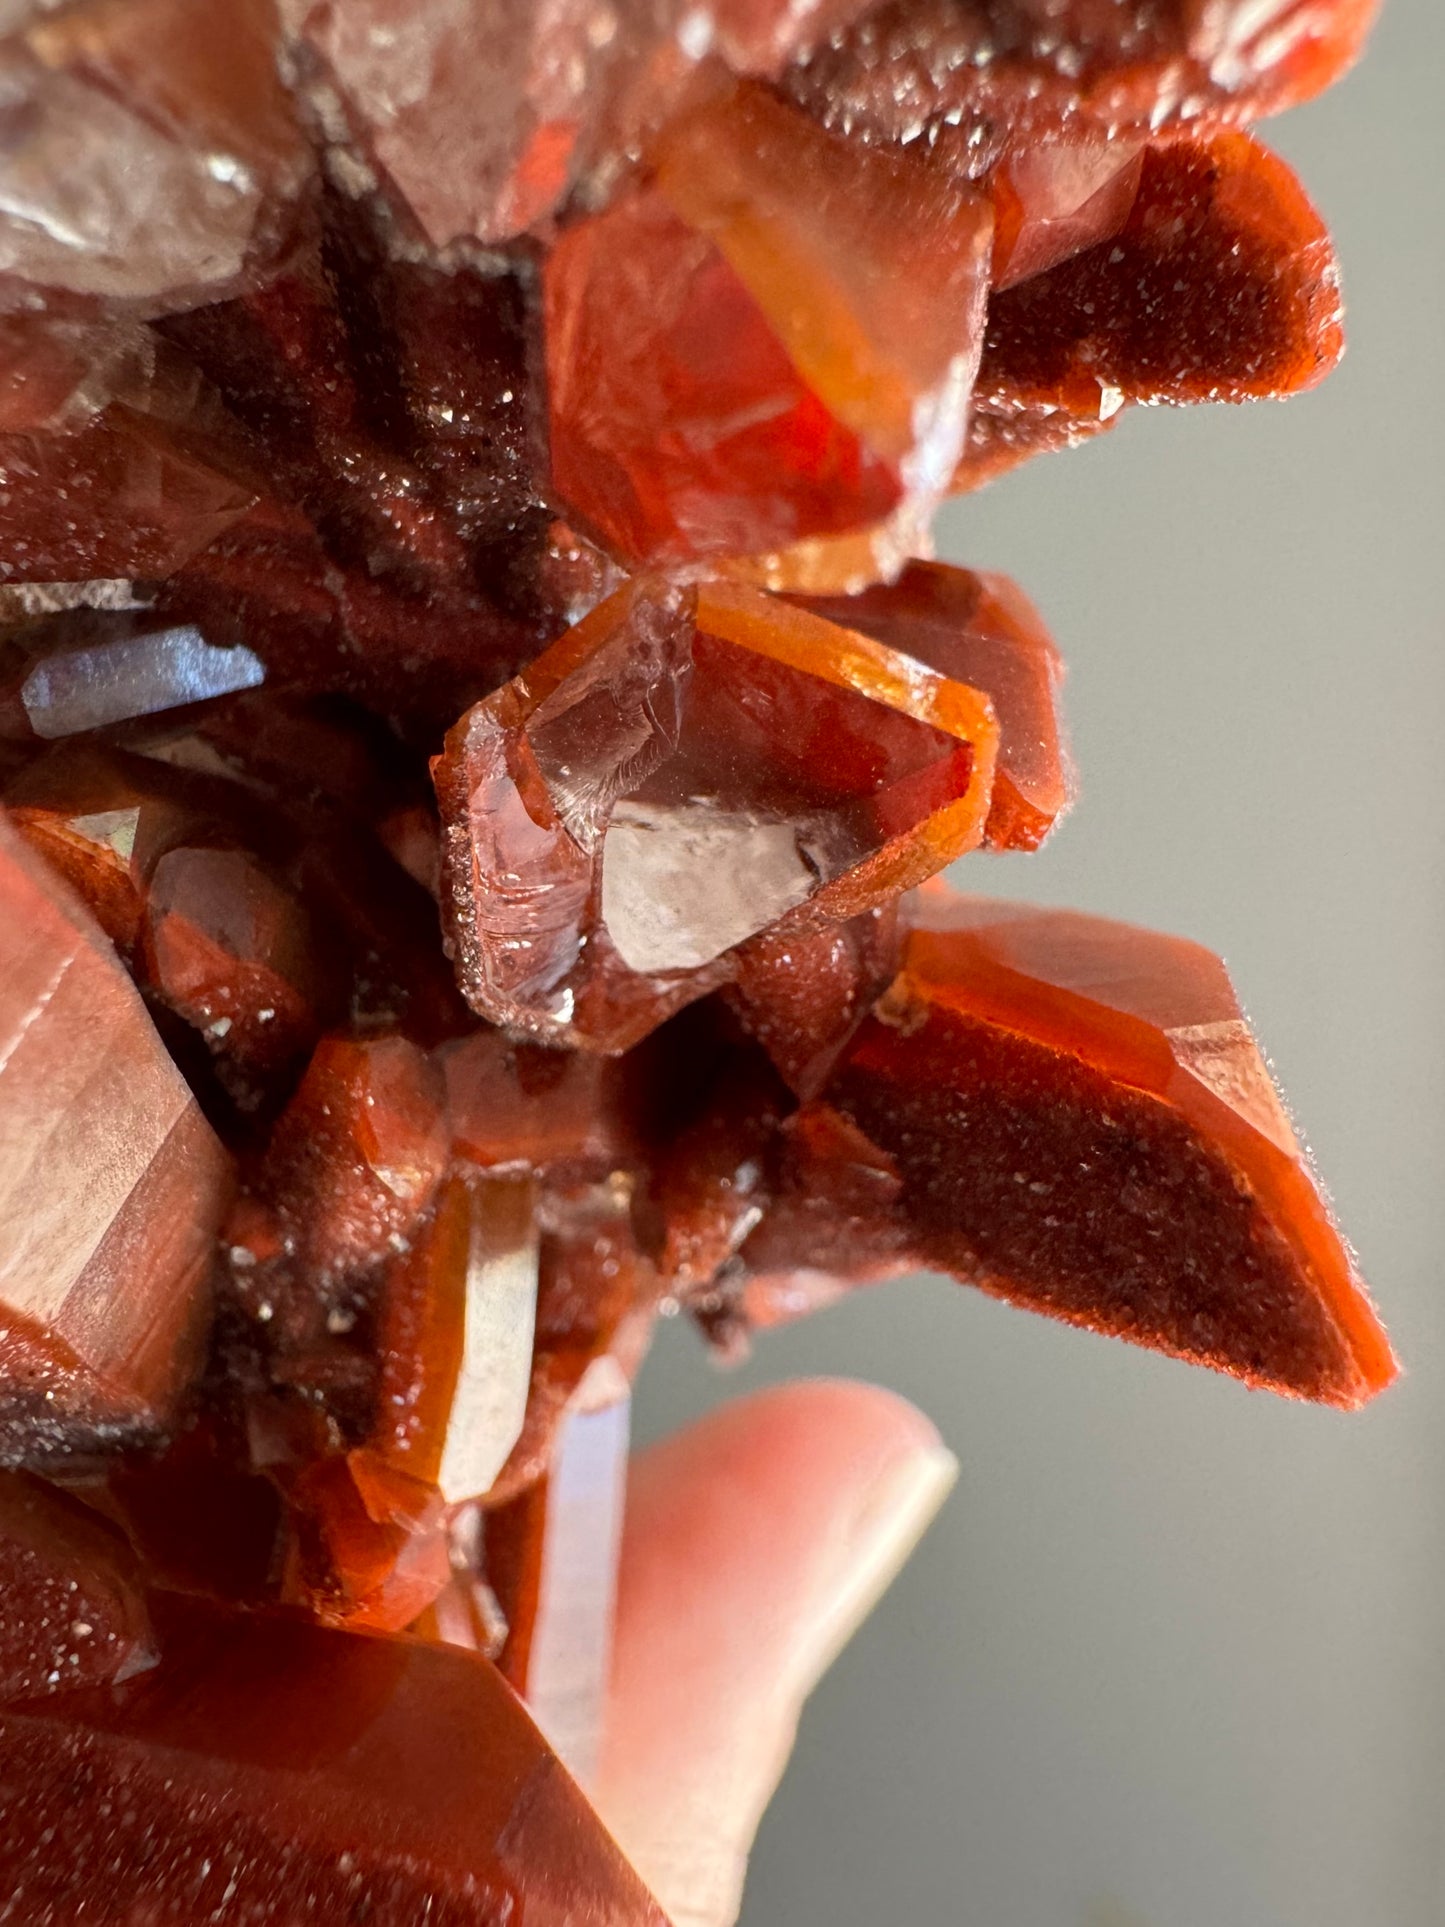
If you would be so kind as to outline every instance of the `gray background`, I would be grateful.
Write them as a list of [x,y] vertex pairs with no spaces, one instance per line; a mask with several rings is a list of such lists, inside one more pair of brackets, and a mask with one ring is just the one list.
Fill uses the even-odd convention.
[[1439,1285],[1445,1136],[1442,902],[1445,688],[1440,582],[1445,284],[1445,11],[1436,0],[1393,0],[1366,64],[1333,95],[1267,128],[1334,226],[1346,266],[1352,351],[1333,382],[1291,406],[1134,415],[1102,443],[1039,464],[950,509],[940,532],[945,557],[1016,573],[1049,617],[1072,665],[1068,702],[1085,795],[1056,844],[1037,859],[972,859],[969,887],[1083,906],[1196,936],[1225,954],[1330,1182],[1411,1375],[1374,1409],[1352,1420],[1249,1394],[1230,1382],[1031,1318],[935,1280],[882,1288],[764,1344],[741,1374],[714,1373],[688,1331],[668,1330],[640,1390],[644,1438],[743,1387],[806,1371],[860,1374],[899,1388],[931,1413],[964,1465],[960,1487],[917,1560],[813,1702],[793,1768],[760,1838],[744,1920],[756,1927],[1434,1927],[1445,1918],[1445,1309]]

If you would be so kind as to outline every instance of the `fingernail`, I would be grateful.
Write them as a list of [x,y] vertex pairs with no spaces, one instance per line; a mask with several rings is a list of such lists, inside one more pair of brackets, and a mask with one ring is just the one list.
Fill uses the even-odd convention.
[[887,1462],[839,1531],[833,1552],[820,1575],[816,1613],[803,1631],[797,1658],[802,1691],[809,1693],[873,1610],[907,1562],[945,1502],[959,1475],[958,1460],[939,1442],[918,1445]]

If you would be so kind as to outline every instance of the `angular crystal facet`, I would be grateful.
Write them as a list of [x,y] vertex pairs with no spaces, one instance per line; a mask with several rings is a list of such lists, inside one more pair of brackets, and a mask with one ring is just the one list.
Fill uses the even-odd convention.
[[10,132],[0,164],[0,289],[7,278],[69,295],[175,307],[237,279],[256,254],[277,240],[285,200],[305,176],[308,156],[276,68],[275,13],[269,0],[236,0],[204,18],[187,0],[75,0],[65,7],[40,6],[0,43],[0,78]]
[[27,314],[0,315],[0,483],[5,491],[5,520],[0,536],[0,575],[13,582],[71,581],[91,576],[117,578],[166,575],[257,506],[262,490],[254,451],[191,366],[147,330]]
[[338,90],[359,148],[386,176],[431,243],[439,249],[458,239],[500,241],[526,229],[555,206],[569,183],[590,78],[617,24],[616,10],[604,0],[551,0],[544,6],[518,8],[496,0],[325,0],[320,5],[300,6],[303,40]]
[[692,595],[639,585],[621,592],[560,640],[521,677],[461,720],[434,770],[444,823],[444,900],[464,986],[477,1008],[495,1020],[560,1040],[620,1050],[733,973],[729,953],[767,928],[803,931],[859,913],[936,870],[980,840],[992,786],[997,727],[987,698],[880,644],[748,590],[715,583]]
[[[1017,1303],[1325,1403],[1361,1404],[1395,1364],[1220,964],[1194,946],[1065,913],[951,898],[935,879],[956,855],[1037,847],[1073,800],[1053,643],[1010,581],[925,562],[940,496],[1110,429],[1129,405],[1288,395],[1325,374],[1341,348],[1334,254],[1299,185],[1241,126],[1325,83],[1359,45],[1371,0],[235,0],[0,0],[0,1089],[0,1916],[37,1925],[663,1927],[558,1764],[591,1772],[605,1700],[632,1382],[660,1313],[686,1312],[719,1355],[856,1285],[929,1265]],[[550,1751],[484,1654],[531,1700]]]
[[189,626],[124,635],[43,656],[27,672],[19,694],[34,734],[44,739],[56,739],[255,687],[265,680],[264,664],[245,646],[219,648],[209,644],[197,628]]
[[521,1434],[531,1369],[538,1288],[538,1236],[533,1183],[527,1178],[478,1176],[453,1178],[441,1196],[433,1224],[399,1265],[386,1289],[381,1340],[382,1367],[375,1448],[390,1464],[438,1490],[449,1505],[484,1495],[493,1484]]
[[[1329,373],[1343,351],[1338,267],[1327,231],[1287,165],[1241,132],[1153,145],[1144,151],[1137,195],[1127,219],[1111,239],[998,294],[991,306],[968,449],[955,486],[972,486],[1031,453],[1096,434],[1128,403],[1188,403],[1277,397],[1311,387]],[[1180,300],[1191,276],[1203,272],[1211,293],[1206,302]]]
[[66,890],[0,821],[0,1005],[0,1463],[42,1463],[160,1424],[196,1363],[207,1311],[213,1241],[228,1182],[228,1161],[170,1059],[109,944]]
[[[306,1919],[317,1927],[347,1927],[361,1916],[376,1927],[499,1927],[523,1919],[547,1927],[585,1920],[599,1927],[666,1927],[662,1916],[495,1669],[482,1659],[444,1647],[336,1630],[175,1597],[156,1601],[160,1664],[120,1687],[48,1698],[0,1712],[0,1767],[7,1789],[6,1896],[23,1919],[144,1919],[158,1927],[188,1927],[219,1910],[237,1920]],[[72,1828],[77,1800],[107,1817],[104,1826]],[[63,1855],[53,1848],[59,1830],[75,1833]]]
[[179,848],[162,855],[151,876],[141,969],[158,996],[202,1036],[240,1102],[257,1099],[288,1066],[302,1062],[320,1027],[318,1013],[319,989],[310,926],[301,903],[244,850]]
[[629,1175],[618,1172],[601,1181],[555,1177],[543,1188],[540,1210],[539,1282],[530,1391],[521,1435],[488,1500],[498,1505],[517,1495],[547,1472],[554,1440],[591,1365],[607,1354],[631,1377],[641,1363],[664,1289],[656,1266],[644,1249],[634,1211],[634,1185]]
[[[1147,149],[1135,207],[1114,239],[1005,294],[991,312],[982,393],[992,398],[1005,383],[1011,400],[1069,408],[1083,386],[1111,386],[1135,401],[1237,400],[1282,394],[1315,384],[1327,374],[1342,350],[1338,266],[1326,230],[1288,167],[1245,134],[1229,133]],[[1207,261],[1211,300],[1197,309],[1174,300],[1182,264]]]
[[151,873],[168,849],[204,834],[208,825],[189,800],[137,759],[119,757],[93,747],[72,745],[42,757],[22,770],[8,787],[6,799],[13,827],[75,891],[123,954],[134,963]]
[[138,1562],[120,1534],[86,1507],[42,1481],[21,1473],[0,1473],[0,1580],[6,1607],[0,1618],[0,1703],[73,1690],[132,1676],[150,1664],[154,1657]]
[[[1353,1407],[1395,1376],[1392,1354],[1218,960],[1198,946],[1077,914],[924,894],[897,982],[854,1038],[822,1092],[821,1107],[860,1146],[847,1155],[855,1171],[876,1159],[880,1175],[870,1204],[861,1178],[854,1181],[854,1241],[861,1257],[909,1255],[1028,1307],[1202,1362],[1279,1391]],[[762,1230],[751,1256],[761,1269],[777,1269],[786,1242],[802,1238],[803,1218]],[[840,1163],[827,1129],[794,1134],[802,1166]]]
[[510,1629],[497,1661],[567,1768],[587,1787],[595,1777],[606,1701],[629,1440],[630,1386],[618,1363],[604,1355],[588,1367],[559,1427],[547,1476],[513,1501],[484,1515],[484,1567]]
[[287,1484],[295,1537],[281,1597],[328,1624],[387,1632],[402,1630],[433,1605],[451,1579],[444,1503],[434,1487],[397,1470],[367,1446],[305,1463]]
[[992,280],[996,291],[1024,281],[1117,234],[1125,224],[1137,196],[1141,173],[1143,141],[1113,140],[1097,137],[1025,146],[1008,153],[989,179],[995,217]]
[[1040,616],[1015,583],[1001,575],[976,573],[939,564],[913,563],[894,581],[851,596],[809,599],[806,606],[829,620],[864,633],[956,681],[986,690],[998,715],[1000,731],[997,769],[984,842],[996,849],[1036,849],[1073,802],[1075,783],[1058,705],[1064,665]]
[[448,1147],[440,1074],[425,1053],[403,1036],[381,1036],[367,1039],[325,1038],[317,1047],[291,1102],[272,1130],[266,1156],[226,1226],[233,1290],[254,1316],[300,1344],[320,1333],[330,1312],[345,1303],[352,1284],[398,1254],[424,1222],[447,1169]]
[[742,88],[672,127],[657,145],[655,182],[563,234],[546,267],[546,310],[553,479],[572,509],[626,555],[659,559],[758,554],[877,523],[907,500],[935,502],[960,451],[984,316],[992,216],[987,198],[915,163],[837,142],[763,92]]

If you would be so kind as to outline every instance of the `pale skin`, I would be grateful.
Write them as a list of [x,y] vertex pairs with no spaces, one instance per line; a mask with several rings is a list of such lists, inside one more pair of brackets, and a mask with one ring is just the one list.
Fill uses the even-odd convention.
[[677,1927],[727,1927],[737,1916],[748,1849],[789,1756],[803,1703],[817,1681],[898,1572],[947,1495],[958,1469],[929,1420],[894,1394],[861,1384],[821,1380],[795,1383],[741,1399],[639,1456],[633,1464],[621,1573],[613,1696],[595,1802]]

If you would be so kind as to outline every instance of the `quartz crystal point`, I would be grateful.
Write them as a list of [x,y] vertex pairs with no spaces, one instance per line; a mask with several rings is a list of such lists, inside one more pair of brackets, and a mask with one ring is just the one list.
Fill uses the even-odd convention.
[[1026,280],[1116,235],[1124,227],[1137,197],[1142,170],[1143,141],[1083,137],[1010,148],[988,181],[994,208],[994,239],[991,280],[995,292]]
[[0,533],[0,575],[10,582],[45,582],[166,575],[257,506],[264,488],[255,451],[192,366],[146,328],[19,313],[0,315],[0,484],[5,490],[5,517]]
[[1373,0],[237,0],[0,0],[0,1590],[0,1919],[31,1927],[328,1927],[664,1927],[558,1763],[589,1773],[603,1715],[632,1382],[660,1312],[687,1311],[719,1355],[857,1285],[927,1265],[1016,1303],[1320,1402],[1357,1406],[1391,1381],[1395,1363],[1219,963],[1195,946],[1068,913],[949,897],[935,879],[957,856],[1038,847],[1073,802],[1057,653],[1036,611],[1007,578],[926,562],[939,498],[1109,430],[1131,406],[1288,396],[1327,374],[1342,348],[1335,256],[1299,183],[1247,128],[1331,81],[1355,55]]
[[527,1407],[521,1435],[488,1498],[491,1504],[504,1504],[546,1473],[557,1435],[591,1366],[606,1354],[631,1378],[641,1363],[664,1292],[663,1280],[638,1227],[638,1188],[630,1172],[618,1171],[601,1180],[558,1176],[543,1188],[535,1337]]
[[559,1427],[547,1476],[510,1503],[483,1514],[485,1569],[509,1629],[497,1662],[569,1770],[587,1787],[595,1777],[606,1701],[629,1440],[630,1386],[617,1362],[604,1354],[588,1367]]
[[1037,611],[1010,578],[927,563],[912,563],[893,581],[847,597],[809,599],[804,606],[838,625],[860,631],[952,679],[987,691],[997,713],[1000,731],[997,768],[985,836],[987,846],[997,849],[1037,849],[1074,800],[1074,774],[1063,732],[1059,701],[1064,665]]
[[[793,1238],[797,1257],[846,1270],[849,1244],[862,1256],[929,1264],[1031,1308],[1201,1362],[1278,1391],[1350,1407],[1364,1402],[1395,1376],[1391,1352],[1219,961],[1198,946],[1072,913],[925,894],[896,981],[845,1051],[818,1100],[820,1130],[801,1113],[796,1138],[800,1173],[817,1161],[834,1167],[790,1222],[763,1227],[747,1256],[764,1270]],[[838,1213],[838,1178],[848,1170],[855,1224]],[[807,1259],[805,1223],[820,1235]]]
[[527,1402],[538,1294],[538,1235],[533,1182],[524,1176],[453,1178],[438,1203],[432,1227],[400,1264],[386,1295],[380,1343],[382,1363],[375,1448],[392,1467],[436,1488],[448,1505],[479,1497],[490,1489],[520,1436]]
[[[1328,234],[1288,166],[1243,133],[1225,132],[1146,148],[1133,209],[1112,238],[998,294],[991,304],[968,450],[955,482],[970,487],[1035,452],[1099,431],[1128,403],[1233,402],[1286,395],[1316,385],[1336,364],[1343,349],[1338,268]],[[1204,298],[1184,298],[1191,284],[1209,291]],[[1196,285],[1188,279],[1207,261],[1208,271]]]
[[7,788],[6,799],[12,826],[74,890],[127,960],[134,963],[145,913],[150,876],[166,850],[200,837],[206,823],[155,767],[93,746],[68,745],[23,767]]
[[666,1927],[662,1916],[495,1669],[482,1659],[446,1647],[312,1626],[299,1619],[239,1613],[203,1601],[161,1596],[152,1605],[161,1647],[158,1665],[121,1685],[54,1695],[0,1712],[0,1772],[6,1792],[5,1899],[16,1921],[190,1927],[199,1919],[383,1927],[502,1927],[525,1919],[529,1927]]
[[429,1609],[451,1580],[444,1504],[434,1487],[395,1470],[365,1446],[343,1456],[321,1457],[285,1481],[293,1517],[294,1543],[282,1586],[282,1598],[325,1624],[387,1632],[401,1631]]
[[0,1463],[44,1465],[158,1427],[188,1379],[205,1327],[214,1236],[227,1185],[228,1161],[171,1061],[111,947],[69,893],[0,819],[0,1008]]
[[438,1069],[419,1047],[401,1035],[356,1039],[330,1037],[320,1042],[288,1107],[274,1128],[265,1157],[227,1228],[235,1286],[264,1322],[291,1317],[284,1301],[295,1300],[297,1318],[334,1308],[350,1279],[394,1255],[421,1225],[446,1171],[448,1146]]
[[302,1063],[319,1029],[317,967],[308,919],[301,903],[248,852],[213,848],[180,848],[167,852],[156,865],[150,884],[140,972],[160,1000],[198,1033],[215,1057],[221,1078],[244,1108],[254,1108],[286,1070]]
[[336,92],[345,122],[336,135],[361,166],[371,164],[436,249],[460,240],[499,241],[519,233],[556,207],[569,183],[585,113],[596,105],[594,87],[607,43],[618,33],[617,9],[603,0],[552,0],[536,7],[486,0],[291,0],[305,57]]
[[743,88],[681,120],[656,143],[654,185],[625,193],[603,212],[564,231],[545,268],[553,481],[573,511],[625,555],[654,560],[767,553],[812,536],[837,535],[937,501],[959,456],[982,331],[993,221],[987,197],[913,161],[854,147],[830,137],[762,91]]
[[156,626],[121,617],[91,639],[72,634],[77,625],[61,624],[63,641],[53,650],[36,650],[15,693],[29,729],[42,740],[59,740],[136,718],[208,701],[259,685],[265,678],[264,664],[246,647],[214,648],[195,626]]
[[237,281],[248,266],[260,265],[281,239],[287,200],[307,173],[308,159],[292,107],[276,70],[276,19],[272,0],[231,0],[222,8],[198,8],[189,0],[74,0],[62,7],[21,1],[4,15],[12,29],[0,42],[0,77],[10,132],[0,162],[0,304],[11,306],[33,297],[34,289],[154,309],[179,306]]
[[[1180,141],[1147,149],[1134,210],[1112,240],[1002,295],[991,311],[981,393],[992,406],[1001,395],[1029,406],[1078,407],[1083,383],[1110,386],[1134,401],[1239,400],[1290,393],[1320,381],[1342,351],[1338,267],[1326,230],[1287,165],[1244,134],[1223,132],[1204,140]],[[1176,299],[1182,261],[1209,261],[1206,302]]]
[[564,637],[524,674],[459,722],[434,770],[444,820],[444,900],[462,982],[475,1007],[493,1020],[560,1041],[619,1051],[733,973],[729,953],[771,927],[800,933],[862,912],[936,870],[981,839],[991,791],[998,728],[987,697],[862,636],[747,591],[716,583],[694,594],[641,585],[620,592]]

